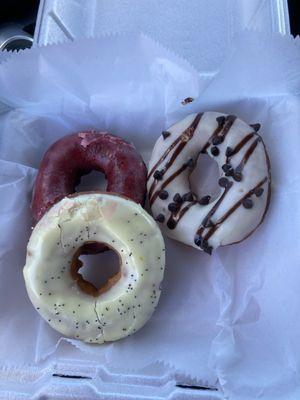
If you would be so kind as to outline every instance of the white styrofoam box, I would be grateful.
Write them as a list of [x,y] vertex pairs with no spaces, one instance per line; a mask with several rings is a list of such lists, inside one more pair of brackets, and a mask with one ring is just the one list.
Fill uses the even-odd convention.
[[286,0],[193,0],[186,1],[178,0],[88,0],[42,0],[38,16],[35,38],[35,42],[40,45],[66,40],[88,35],[92,36],[107,33],[128,31],[142,31],[188,60],[203,74],[212,74],[218,69],[228,50],[233,37],[245,28],[260,30],[266,32],[272,32],[289,33],[288,9]]
[[[45,0],[41,2],[35,38],[36,44],[41,45],[88,35],[94,35],[115,31],[142,30],[194,63],[200,72],[210,75],[217,69],[225,56],[232,37],[246,27],[268,31],[287,33],[289,29],[286,0],[191,0],[187,2],[173,0],[171,9],[168,1],[141,0]],[[171,371],[167,366],[156,365],[137,373],[127,373],[100,365],[95,358],[72,347],[62,347],[45,362],[33,366],[19,367],[0,370],[0,399],[95,399],[100,397],[104,399],[168,399],[172,400],[197,399],[215,400],[222,399],[222,394],[213,387],[205,389],[205,382],[192,380]],[[156,18],[148,17],[154,13]],[[130,7],[130,13],[126,12]]]
[[38,366],[18,367],[0,370],[0,399],[19,399],[38,400],[54,399],[75,400],[96,399],[100,398],[104,400],[118,399],[153,400],[167,399],[172,400],[195,400],[199,399],[212,400],[223,400],[222,394],[215,388],[208,388],[196,386],[191,383],[181,383],[176,374],[169,372],[164,372],[160,366],[156,366],[156,371],[149,369],[142,374],[126,374],[114,373],[95,362],[85,362],[66,360],[57,361],[53,360]]

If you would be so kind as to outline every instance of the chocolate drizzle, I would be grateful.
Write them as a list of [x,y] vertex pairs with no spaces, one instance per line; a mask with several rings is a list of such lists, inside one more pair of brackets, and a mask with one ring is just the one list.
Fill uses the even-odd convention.
[[[241,205],[248,206],[245,208],[251,208],[252,206],[252,202],[250,198],[253,194],[257,193],[257,190],[269,179],[266,177],[261,181],[252,189],[247,193],[230,208],[218,221],[213,224],[211,220],[211,217],[222,202],[225,195],[227,191],[227,187],[224,192],[218,201],[215,205],[207,215],[202,222],[202,226],[198,229],[196,233],[195,238],[202,238],[207,241],[215,232],[222,223]],[[240,181],[241,173],[245,165],[255,150],[258,144],[262,140],[259,136],[249,147],[245,153],[240,163],[235,170],[236,178],[234,177],[235,181]],[[229,158],[236,154],[254,137],[254,133],[249,133],[236,145],[234,149],[230,149],[227,153],[226,165],[229,165]],[[204,228],[211,228],[204,237],[203,235]],[[232,186],[233,182],[230,182],[230,187]],[[251,202],[251,207],[250,206],[250,200]],[[217,205],[217,208],[214,207]]]
[[211,222],[211,218],[217,210],[221,204],[224,199],[226,195],[230,189],[232,187],[233,183],[232,181],[228,181],[228,185],[226,187],[224,191],[218,200],[207,214],[202,221],[201,227],[197,230],[196,235],[202,236],[202,232],[204,231],[204,227],[206,227],[209,221],[210,222]]
[[217,143],[222,143],[230,130],[233,124],[237,117],[233,115],[229,115],[225,117],[219,117],[217,118],[218,126],[204,146],[201,152],[205,153],[212,142]]
[[210,145],[211,141],[214,141],[214,144],[220,144],[222,141],[223,140],[221,136],[219,136],[219,134],[223,129],[225,125],[226,121],[226,118],[224,117],[218,117],[217,120],[218,125],[217,127],[207,142],[204,146],[201,152],[205,154],[207,150]]
[[184,207],[180,209],[177,213],[172,213],[167,222],[167,224],[168,228],[172,230],[176,228],[177,225],[180,220],[189,209],[197,203],[198,202],[195,201],[191,202]]
[[254,137],[254,133],[249,133],[232,149],[231,147],[227,147],[226,152],[226,164],[223,165],[222,168],[224,171],[226,176],[232,176],[236,182],[240,182],[242,179],[242,171],[244,166],[255,149],[257,144],[260,140],[260,137],[255,140],[245,153],[243,158],[240,163],[235,170],[231,167],[230,160],[234,155],[238,154],[241,149]]
[[[162,163],[174,148],[174,151],[170,158],[167,162],[161,171],[162,177],[172,165],[178,156],[186,145],[192,138],[197,128],[203,114],[199,112],[191,124],[169,147],[158,161],[153,167],[148,175],[148,180],[152,175],[156,171],[158,166]],[[169,177],[161,186],[159,190],[164,188],[184,170],[188,167],[188,164],[184,164],[184,165]],[[149,195],[150,207],[157,198],[157,191],[155,191],[157,184],[158,183],[154,180],[149,190]]]
[[[178,155],[182,150],[188,141],[192,138],[194,133],[197,128],[201,118],[203,114],[202,113],[198,113],[190,126],[174,141],[164,153],[151,170],[148,175],[148,179],[149,179],[157,168],[165,159],[178,143],[180,143],[179,148],[179,150],[177,147],[173,155],[173,161],[169,164],[169,168],[170,167]],[[176,154],[175,156],[174,158],[174,154]]]
[[[232,206],[213,226],[204,237],[206,241],[207,240],[211,237],[223,222],[234,212],[240,207],[245,199],[250,197],[254,194],[256,190],[262,186],[268,179],[268,177],[266,177],[258,183],[255,187],[250,190]],[[203,232],[202,230],[201,233]]]
[[[164,168],[159,171],[159,176],[163,176],[166,172],[172,165],[178,156],[187,144],[192,138],[197,128],[203,114],[198,112],[194,120],[191,124],[169,147],[158,161],[152,168],[148,176],[148,180],[153,174],[157,173],[159,165],[163,162],[172,150],[175,149],[172,154],[170,158],[165,165]],[[228,115],[227,117],[222,116],[217,118],[218,126],[205,146],[203,147],[202,152],[205,152],[210,145],[211,139],[218,137],[218,139],[223,141],[225,137],[228,133],[234,122],[236,117],[232,115]],[[157,180],[154,180],[151,185],[149,191],[149,199],[150,205],[151,207],[158,195],[158,190],[154,191],[158,185]],[[159,191],[163,189],[184,170],[186,169],[186,164],[185,164],[174,173],[160,186]]]
[[236,167],[235,171],[236,171],[239,173],[241,173],[245,165],[254,151],[257,145],[261,140],[261,139],[259,136],[251,145],[245,153],[241,161],[237,167]]
[[[168,186],[169,183],[171,182],[186,169],[188,168],[188,164],[186,163],[185,163],[177,170],[171,175],[160,185],[159,189],[157,189],[154,193],[155,187],[152,183],[152,185],[149,192],[149,201],[151,207],[158,196],[161,190]],[[155,182],[154,180],[153,184]]]
[[[203,219],[195,235],[195,244],[211,255],[213,248],[208,241],[218,229],[222,223],[228,219],[241,205],[250,211],[244,212],[251,212],[251,208],[255,205],[255,199],[251,199],[251,195],[262,196],[264,183],[269,181],[268,200],[269,202],[270,186],[270,181],[268,175],[252,189],[237,201],[216,222],[215,213],[220,207],[225,197],[234,184],[242,180],[242,171],[261,140],[260,136],[256,134],[259,126],[253,125],[253,131],[245,134],[239,143],[226,148],[226,160],[222,166],[224,172],[219,179],[220,186],[224,188],[223,192],[216,202]],[[194,160],[186,161],[175,171],[165,179],[164,177],[186,145],[193,137],[203,114],[197,114],[194,120],[166,150],[148,174],[148,180],[158,171],[162,177],[162,180],[153,179],[149,191],[149,202],[151,208],[157,197],[166,198],[164,189],[185,170],[194,168],[196,164]],[[169,218],[165,220],[167,227],[171,230],[175,229],[179,222],[188,211],[196,204],[201,204],[205,207],[209,202],[209,196],[199,200],[192,192],[183,194],[175,193],[171,201],[167,206],[170,213]],[[222,143],[232,127],[236,119],[232,114],[227,116],[221,116],[217,118],[218,125],[208,140],[202,148],[201,153],[207,153],[208,148],[211,146],[210,152],[217,157],[220,151],[218,146]],[[244,149],[241,161],[235,169],[231,166],[231,158],[240,152],[243,148]],[[165,165],[160,165],[168,158]]]
[[244,137],[234,148],[235,149],[230,149],[232,150],[228,153],[231,155],[227,155],[227,158],[226,163],[228,163],[230,157],[231,157],[238,153],[247,142],[252,139],[254,135],[253,133],[250,133]]
[[[157,173],[159,165],[163,162],[172,150],[175,149],[172,154],[170,158],[165,165],[164,168],[159,171],[160,176],[165,174],[167,170],[171,167],[174,162],[186,145],[192,138],[197,128],[203,114],[199,112],[191,124],[171,145],[164,153],[158,161],[152,168],[148,175],[148,179],[155,173]],[[205,152],[207,147],[209,147],[211,139],[217,137],[223,141],[225,137],[228,133],[234,122],[236,117],[232,115],[228,115],[227,117],[222,116],[217,118],[218,124],[217,128],[212,135],[210,139],[203,148],[202,152]],[[158,195],[158,190],[155,190],[158,184],[156,179],[151,184],[149,191],[149,199],[150,205],[151,207]],[[176,171],[160,186],[159,191],[163,189],[174,179],[182,172],[186,169],[187,165],[185,164]]]

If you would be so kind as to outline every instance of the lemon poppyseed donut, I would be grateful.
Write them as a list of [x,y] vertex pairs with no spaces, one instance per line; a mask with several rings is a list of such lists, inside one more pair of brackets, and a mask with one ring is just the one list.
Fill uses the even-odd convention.
[[[157,305],[160,295],[160,285],[163,278],[165,262],[164,243],[160,230],[150,215],[138,204],[128,199],[115,194],[92,192],[67,197],[55,204],[40,220],[34,228],[28,244],[24,275],[27,291],[31,301],[42,317],[55,329],[64,335],[92,343],[100,343],[121,339],[141,328],[151,316]],[[84,280],[78,271],[81,263],[78,259],[84,244],[91,243],[103,243],[116,252],[119,256],[120,268],[118,273],[110,279],[102,288],[98,289],[92,284]]]
[[[263,220],[269,204],[271,179],[269,158],[264,144],[258,133],[260,124],[249,125],[232,115],[227,115],[216,112],[206,112],[195,114],[191,114],[162,133],[155,145],[150,161],[147,187],[150,206],[155,219],[160,223],[163,230],[169,237],[211,254],[213,249],[222,246],[240,242],[250,235],[260,224]],[[202,153],[207,154],[217,162],[219,169],[219,178],[218,183],[221,188],[221,194],[213,200],[206,192],[200,197],[195,194],[189,180],[190,175],[196,165],[198,157]]]
[[36,223],[51,206],[66,196],[75,192],[76,188],[80,181],[81,176],[87,174],[93,170],[96,170],[104,173],[107,179],[107,187],[106,191],[121,194],[143,205],[145,200],[146,192],[146,184],[147,170],[141,157],[136,151],[134,146],[120,138],[104,132],[99,132],[91,131],[73,134],[63,137],[52,145],[47,151],[42,159],[37,177],[35,182],[31,207],[34,220]]

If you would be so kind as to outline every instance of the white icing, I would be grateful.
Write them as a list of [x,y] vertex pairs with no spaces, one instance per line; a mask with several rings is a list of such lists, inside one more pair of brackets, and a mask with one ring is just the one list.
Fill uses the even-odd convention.
[[[160,231],[152,217],[139,205],[134,202],[116,195],[98,193],[78,195],[72,198],[65,198],[52,207],[43,217],[35,227],[28,243],[26,264],[24,268],[24,276],[27,290],[31,301],[42,317],[55,329],[64,335],[74,337],[87,342],[100,343],[117,340],[135,332],[143,326],[153,313],[160,296],[160,286],[163,276],[165,263],[164,242]],[[70,265],[74,254],[84,243],[90,241],[106,243],[117,251],[121,260],[121,278],[107,291],[97,297],[84,293],[72,278],[70,272]]]
[[[219,246],[231,244],[243,240],[260,224],[266,210],[269,191],[270,173],[263,141],[259,141],[255,149],[246,163],[242,172],[242,181],[236,182],[231,176],[226,178],[233,184],[211,219],[214,224],[237,202],[263,179],[268,178],[261,186],[264,190],[260,197],[250,196],[254,206],[250,209],[246,209],[241,204],[224,222],[220,224],[214,234],[208,239],[209,245],[215,249]],[[157,197],[151,207],[154,218],[161,214],[165,215],[165,221],[159,225],[167,236],[199,249],[194,241],[196,232],[200,228],[205,217],[218,201],[224,191],[222,187],[221,194],[207,205],[194,204],[184,215],[173,230],[166,226],[171,213],[168,209],[169,202],[173,202],[173,197],[177,192],[181,195],[192,190],[188,178],[190,172],[187,168],[164,188],[170,196],[165,201]],[[216,118],[227,115],[216,112],[204,112],[192,138],[188,141],[171,166],[165,173],[162,180],[154,180],[154,171],[149,177],[147,186],[148,192],[155,181],[157,191],[171,175],[190,159],[196,160],[202,149],[209,140],[218,126]],[[226,177],[221,167],[226,161],[226,147],[234,148],[247,135],[252,132],[253,136],[230,161],[233,168],[236,168],[249,148],[259,137],[250,126],[240,119],[236,119],[222,143],[216,146],[220,151],[219,156],[212,156],[211,151],[212,143],[206,151],[218,163],[220,177]],[[150,172],[173,142],[192,124],[198,114],[191,114],[168,129],[171,134],[167,137],[160,136],[154,147],[149,165]],[[162,171],[177,147],[177,145],[155,169]],[[210,228],[206,228],[203,232],[204,238]],[[189,203],[185,202],[181,207],[182,209]],[[202,193],[202,197],[210,193]]]

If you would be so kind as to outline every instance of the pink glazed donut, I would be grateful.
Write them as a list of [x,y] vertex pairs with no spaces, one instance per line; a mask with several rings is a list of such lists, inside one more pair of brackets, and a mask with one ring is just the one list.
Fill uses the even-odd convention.
[[142,205],[144,204],[146,193],[146,181],[147,169],[141,157],[137,152],[133,144],[128,143],[122,139],[107,133],[91,131],[72,134],[64,137],[53,144],[47,151],[43,157],[35,183],[31,207],[34,220],[37,222],[51,206],[66,196],[75,192],[82,176],[96,170],[104,173],[108,181],[107,188],[107,192],[113,192],[125,196]]
[[[82,176],[94,170],[103,172],[107,179],[107,191],[122,195],[144,206],[146,194],[146,183],[147,169],[141,157],[137,152],[133,144],[128,143],[122,139],[107,133],[91,131],[72,134],[64,137],[53,144],[47,151],[43,157],[35,183],[31,207],[35,223],[56,203],[66,196],[75,192]],[[93,254],[108,250],[103,244],[86,244],[82,250],[83,254]]]

